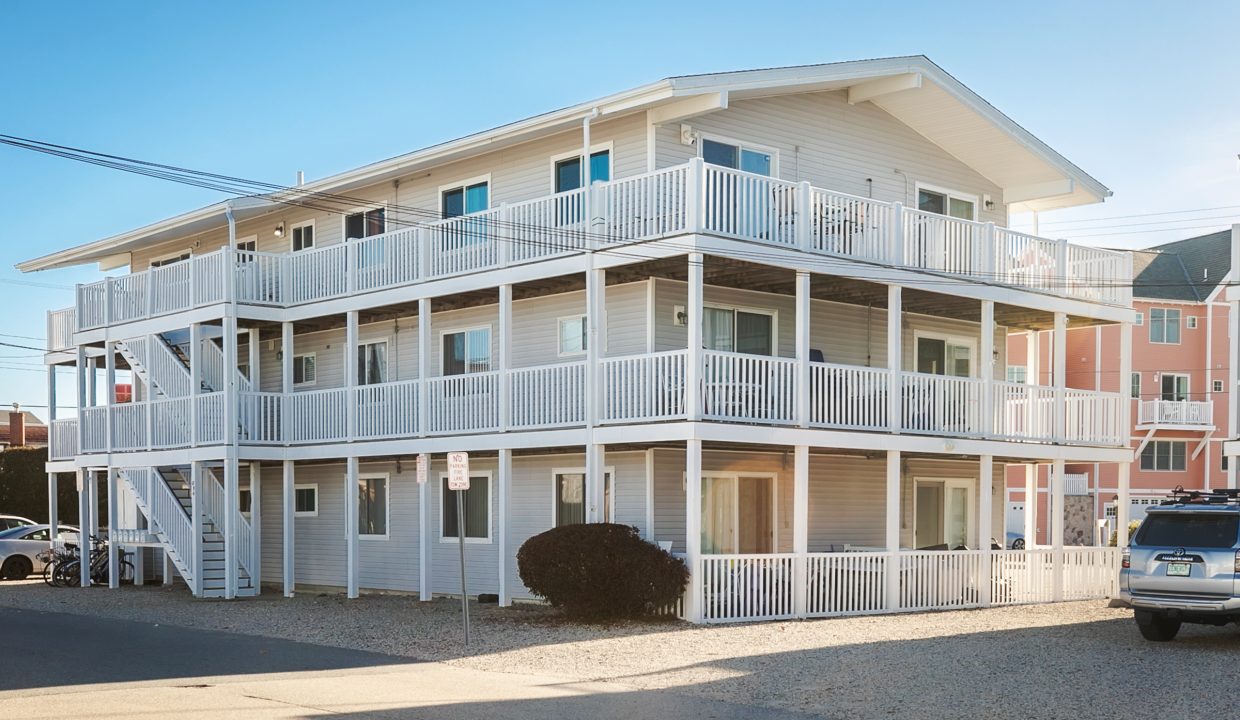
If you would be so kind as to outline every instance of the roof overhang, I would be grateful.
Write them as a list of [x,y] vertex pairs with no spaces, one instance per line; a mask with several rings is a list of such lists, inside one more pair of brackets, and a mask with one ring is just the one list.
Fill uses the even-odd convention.
[[[506,148],[580,127],[584,117],[593,116],[599,121],[646,111],[649,121],[664,125],[729,107],[729,102],[777,95],[847,90],[850,103],[872,102],[1002,188],[1012,211],[1041,211],[1102,201],[1111,194],[1106,187],[1050,148],[925,57],[915,56],[794,67],[675,77],[541,115],[326,177],[302,186],[299,191],[340,193],[390,180],[484,152]],[[103,268],[125,265],[132,250],[224,227],[229,201],[238,222],[277,211],[283,204],[277,196],[255,196],[217,203],[128,232],[19,263],[17,269],[26,272],[99,262]]]

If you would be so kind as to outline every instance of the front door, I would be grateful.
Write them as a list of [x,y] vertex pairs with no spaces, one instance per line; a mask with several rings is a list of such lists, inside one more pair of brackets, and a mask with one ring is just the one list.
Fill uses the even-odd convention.
[[704,554],[765,553],[774,552],[776,504],[775,495],[775,477],[770,475],[704,475],[702,479],[702,550]]
[[915,492],[914,545],[918,548],[954,549],[961,547],[976,547],[976,537],[973,481],[966,479],[917,479]]

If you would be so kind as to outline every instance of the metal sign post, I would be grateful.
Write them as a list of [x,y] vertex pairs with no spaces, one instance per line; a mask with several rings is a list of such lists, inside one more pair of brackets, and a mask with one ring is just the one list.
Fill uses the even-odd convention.
[[449,470],[448,489],[456,492],[457,530],[460,564],[461,598],[465,645],[469,645],[470,625],[465,569],[465,493],[470,486],[468,453],[463,452],[448,453],[448,466]]

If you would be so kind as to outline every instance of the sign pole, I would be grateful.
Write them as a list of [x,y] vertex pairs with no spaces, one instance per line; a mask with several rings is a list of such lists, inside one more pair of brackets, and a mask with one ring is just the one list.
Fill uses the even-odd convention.
[[458,539],[460,566],[461,600],[463,617],[464,637],[465,644],[468,645],[470,640],[470,623],[465,570],[465,513],[464,509],[465,495],[465,490],[456,490],[457,499]]

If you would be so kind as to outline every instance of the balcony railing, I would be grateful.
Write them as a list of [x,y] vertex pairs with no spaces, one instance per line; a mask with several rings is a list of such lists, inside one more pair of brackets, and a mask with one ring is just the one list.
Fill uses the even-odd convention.
[[49,459],[54,461],[59,460],[72,460],[78,453],[78,418],[65,419],[53,420],[50,425],[49,438]]
[[[796,183],[709,165],[696,160],[686,164],[459,217],[418,224],[367,238],[297,253],[281,254],[223,249],[182,262],[78,286],[74,328],[84,330],[177,312],[235,298],[240,303],[286,307],[566,255],[684,233],[709,234],[812,253],[862,260],[964,277],[1083,300],[1122,305],[1130,303],[1131,265],[1129,255],[1031,236],[984,223],[963,220]],[[63,332],[48,335],[64,345]]]
[[1208,426],[1213,425],[1213,401],[1166,400],[1156,399],[1141,401],[1139,413],[1139,424],[1146,425],[1164,424],[1169,425],[1193,425]]

